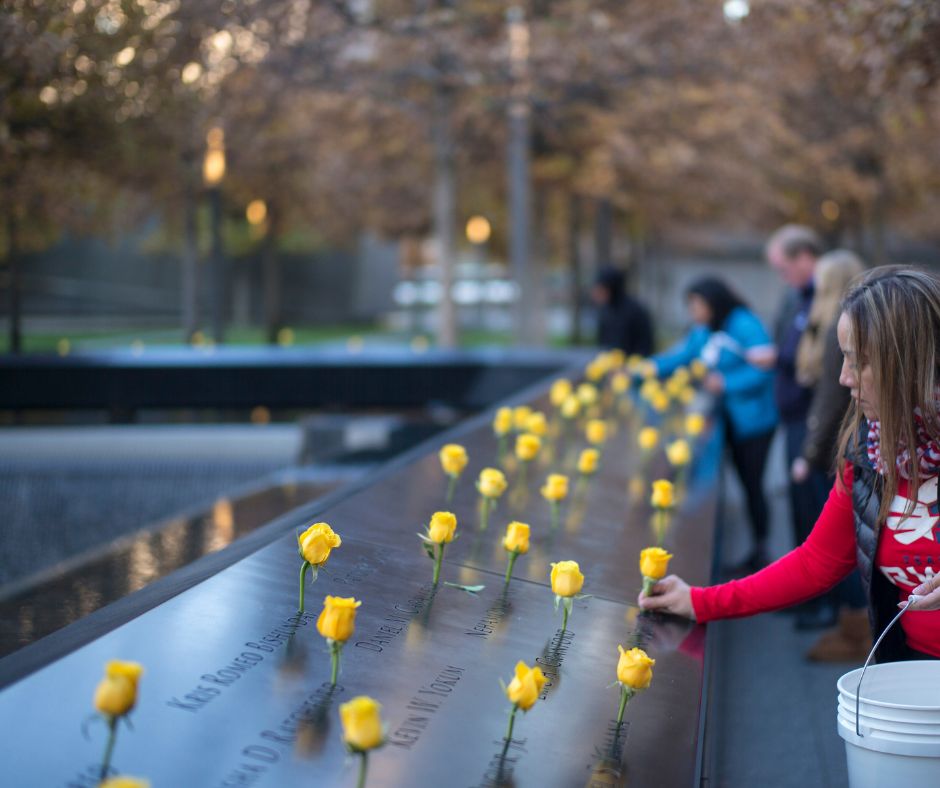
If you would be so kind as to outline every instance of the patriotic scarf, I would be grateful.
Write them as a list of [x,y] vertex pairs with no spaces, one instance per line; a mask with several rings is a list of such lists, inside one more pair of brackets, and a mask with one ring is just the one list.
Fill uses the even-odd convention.
[[[935,440],[931,440],[925,428],[921,410],[915,409],[914,417],[917,437],[916,455],[920,473],[930,476],[940,474],[940,444]],[[867,440],[867,455],[872,466],[879,474],[884,475],[885,467],[880,448],[880,422],[872,419],[869,423],[869,430]],[[899,444],[896,465],[901,477],[909,480],[912,466],[910,448]]]

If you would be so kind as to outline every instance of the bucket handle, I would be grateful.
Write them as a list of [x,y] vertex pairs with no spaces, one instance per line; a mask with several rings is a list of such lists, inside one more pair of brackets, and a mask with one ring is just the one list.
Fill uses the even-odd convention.
[[872,658],[884,638],[894,625],[901,617],[920,597],[913,594],[909,596],[905,605],[885,628],[874,644],[864,664],[861,675],[859,679],[856,691],[856,719],[855,721],[856,733],[861,739],[863,735],[860,730],[860,724],[859,720],[860,710],[860,692],[862,681]]

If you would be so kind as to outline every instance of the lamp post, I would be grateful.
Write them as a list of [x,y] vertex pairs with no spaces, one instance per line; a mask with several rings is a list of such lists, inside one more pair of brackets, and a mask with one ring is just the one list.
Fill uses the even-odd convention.
[[212,127],[206,135],[206,150],[203,162],[203,182],[207,189],[210,209],[210,233],[211,326],[213,339],[218,345],[224,341],[226,287],[225,264],[222,245],[222,217],[221,184],[225,177],[226,167],[224,132],[220,127]]
[[475,215],[468,220],[465,227],[465,236],[472,246],[474,251],[474,261],[478,267],[478,275],[477,279],[478,289],[477,314],[478,328],[484,329],[486,321],[486,271],[485,266],[486,258],[485,247],[491,236],[492,230],[489,220],[481,215]]
[[266,340],[270,345],[280,342],[281,316],[281,281],[280,266],[276,246],[276,203],[269,204],[260,198],[250,202],[246,209],[246,217],[251,228],[252,239],[261,239],[260,262],[261,266],[263,298],[263,320]]
[[511,270],[517,286],[518,300],[515,306],[517,343],[530,344],[537,342],[532,305],[533,279],[531,271],[530,119],[529,92],[529,28],[522,5],[512,5],[507,12],[509,44],[510,72],[513,80],[509,106],[508,179],[510,217],[510,252]]

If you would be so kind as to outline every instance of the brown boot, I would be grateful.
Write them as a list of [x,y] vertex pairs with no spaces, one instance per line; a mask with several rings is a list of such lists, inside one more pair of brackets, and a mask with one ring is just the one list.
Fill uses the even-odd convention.
[[824,633],[809,650],[806,654],[806,658],[811,661],[861,663],[865,660],[872,646],[872,641],[867,611],[863,609],[843,608],[840,612],[838,625]]

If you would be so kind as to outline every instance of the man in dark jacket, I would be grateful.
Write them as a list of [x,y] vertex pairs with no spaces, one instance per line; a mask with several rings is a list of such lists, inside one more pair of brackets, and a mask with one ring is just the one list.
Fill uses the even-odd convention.
[[[823,253],[823,242],[812,228],[799,225],[787,225],[775,231],[768,241],[765,250],[767,261],[788,287],[776,324],[776,398],[785,437],[787,468],[791,468],[795,460],[801,456],[807,432],[807,419],[813,397],[813,389],[800,384],[797,378],[796,361],[798,344],[806,327],[814,293],[814,274],[818,257]],[[798,482],[790,479],[789,492],[794,540],[796,544],[802,543],[815,523],[823,504],[815,485],[808,480]],[[797,625],[803,628],[832,625],[836,612],[830,604],[823,603],[798,613]]]
[[628,355],[637,354],[643,356],[649,356],[653,350],[653,330],[649,312],[641,303],[626,292],[624,271],[611,267],[605,267],[599,272],[592,290],[592,299],[598,308],[597,344],[602,347],[622,350]]

